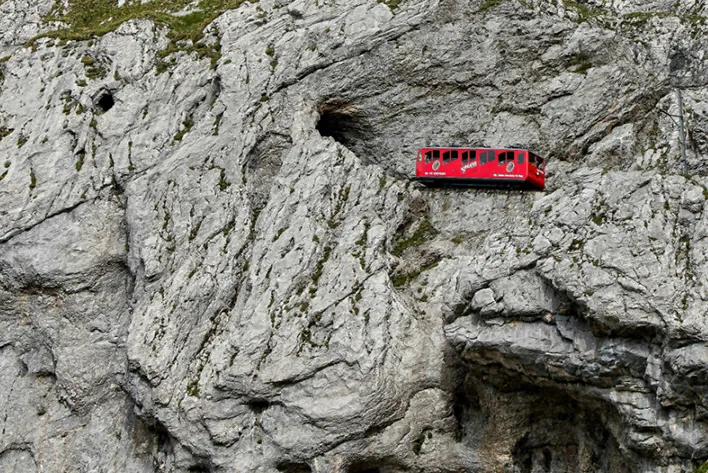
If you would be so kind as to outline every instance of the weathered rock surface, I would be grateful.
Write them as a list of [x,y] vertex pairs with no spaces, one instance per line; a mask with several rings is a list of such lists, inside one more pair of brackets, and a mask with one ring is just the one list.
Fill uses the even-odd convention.
[[[52,2],[3,1],[0,10],[0,102],[0,471],[439,472],[690,472],[708,459],[708,245],[706,157],[708,97],[703,4],[696,2],[504,2],[404,0],[395,10],[374,1],[245,3],[208,26],[205,43],[222,45],[216,68],[194,54],[174,52],[175,63],[159,63],[156,53],[167,45],[166,31],[145,20],[133,20],[92,41],[28,40],[55,26],[42,21]],[[416,147],[429,142],[529,147],[550,158],[548,192],[424,189],[409,180]],[[683,94],[687,135],[687,177],[680,160],[677,86]]]

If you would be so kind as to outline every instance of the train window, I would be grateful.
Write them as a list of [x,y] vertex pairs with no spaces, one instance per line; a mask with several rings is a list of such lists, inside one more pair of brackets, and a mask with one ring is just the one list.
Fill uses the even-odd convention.
[[439,160],[440,156],[440,150],[434,150],[432,151],[433,155],[433,160]]
[[503,152],[499,154],[498,159],[498,163],[499,165],[503,165],[509,162],[513,161],[513,152]]
[[480,155],[480,164],[486,164],[487,160],[487,152],[481,152]]
[[457,150],[448,150],[443,153],[443,163],[448,163],[452,161],[457,160]]
[[516,155],[518,164],[524,164],[525,160],[525,154],[522,152],[518,152]]
[[531,165],[536,166],[537,166],[537,156],[533,153],[529,153],[529,161]]
[[433,160],[432,156],[432,152],[433,151],[429,150],[424,153],[425,162],[428,163],[432,161]]
[[487,161],[488,162],[490,163],[495,161],[495,151],[488,151],[487,154],[488,154]]
[[537,168],[543,170],[545,166],[545,162],[542,158],[538,157],[537,158],[538,164]]
[[461,153],[461,158],[463,165],[466,164],[468,164],[470,160],[470,151],[466,150]]

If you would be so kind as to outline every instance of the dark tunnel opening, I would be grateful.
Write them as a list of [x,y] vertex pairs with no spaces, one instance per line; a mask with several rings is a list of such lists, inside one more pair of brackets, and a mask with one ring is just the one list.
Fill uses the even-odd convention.
[[366,141],[371,138],[371,128],[362,113],[357,111],[352,105],[335,106],[331,105],[324,105],[319,108],[320,118],[316,127],[321,136],[326,137],[331,137],[338,142],[360,156],[366,153]]

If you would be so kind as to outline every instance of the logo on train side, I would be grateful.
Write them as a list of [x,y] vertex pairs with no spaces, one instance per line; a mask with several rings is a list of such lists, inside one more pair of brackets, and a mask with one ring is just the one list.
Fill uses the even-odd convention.
[[440,167],[440,161],[435,161],[432,166],[433,170],[437,171]]
[[506,171],[510,173],[511,172],[514,170],[514,164],[513,162],[509,162],[506,166]]
[[467,169],[471,169],[477,166],[477,164],[476,162],[472,162],[468,164],[461,167],[461,171],[462,173],[466,172]]

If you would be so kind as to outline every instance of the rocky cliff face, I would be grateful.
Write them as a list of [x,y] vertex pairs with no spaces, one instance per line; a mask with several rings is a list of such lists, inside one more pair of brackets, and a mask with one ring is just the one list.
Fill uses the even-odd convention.
[[[91,15],[94,3],[5,0],[0,6],[0,332],[0,470],[20,472],[402,472],[691,472],[708,459],[708,239],[707,178],[708,71],[703,6],[700,2],[425,0],[379,3],[370,0],[233,3],[203,0],[174,13],[186,19],[175,26],[155,13],[115,22],[116,10],[96,23],[106,28],[93,38],[67,19],[81,6]],[[425,189],[410,181],[416,147],[431,142],[498,146],[525,145],[551,158],[547,192]],[[203,37],[176,38],[175,29],[203,11],[213,12]],[[682,175],[676,89],[683,93],[688,175]]]

